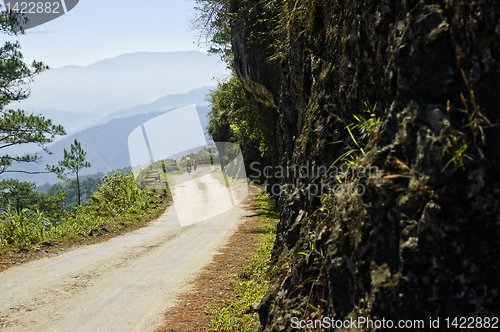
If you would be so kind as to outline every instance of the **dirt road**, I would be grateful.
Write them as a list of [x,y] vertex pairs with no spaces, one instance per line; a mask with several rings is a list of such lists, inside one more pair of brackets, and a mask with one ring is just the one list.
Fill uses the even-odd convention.
[[239,224],[243,211],[242,207],[230,208],[246,195],[245,186],[234,186],[230,189],[223,185],[211,172],[211,168],[200,168],[196,173],[169,178],[175,203],[160,217],[149,226],[99,244],[85,246],[58,256],[31,262],[0,273],[0,331],[121,331],[151,331],[163,322],[163,312],[175,303],[176,296],[187,289],[187,284],[224,244]]

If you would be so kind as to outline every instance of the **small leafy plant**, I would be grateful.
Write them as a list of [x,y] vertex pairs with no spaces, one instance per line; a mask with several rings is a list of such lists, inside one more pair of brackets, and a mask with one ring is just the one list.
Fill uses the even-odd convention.
[[473,90],[467,79],[467,77],[462,69],[461,72],[469,93],[470,99],[468,100],[464,97],[463,93],[460,94],[462,101],[464,105],[464,109],[457,109],[466,115],[465,122],[465,126],[469,129],[473,137],[475,143],[479,133],[481,136],[481,144],[485,144],[485,139],[484,134],[483,127],[488,126],[492,126],[490,122],[482,113],[476,101],[475,95]]
[[[462,76],[468,90],[469,96],[467,100],[462,92],[460,95],[464,108],[457,108],[458,111],[464,114],[465,118],[463,120],[464,124],[463,128],[468,128],[466,133],[454,128],[450,128],[446,137],[446,144],[445,149],[450,159],[440,173],[444,172],[452,163],[454,166],[454,170],[459,169],[465,170],[469,162],[473,160],[471,156],[475,151],[482,155],[482,151],[479,146],[485,144],[484,128],[492,126],[491,122],[483,115],[476,100],[474,92],[463,70],[461,70]],[[447,105],[448,119],[450,115],[450,102],[448,101]],[[478,135],[480,139],[478,141]]]
[[450,134],[446,137],[447,143],[446,149],[450,157],[450,159],[444,167],[441,172],[442,173],[447,169],[449,165],[453,163],[455,169],[461,168],[461,169],[465,170],[467,161],[472,161],[472,158],[468,155],[466,153],[469,146],[463,133],[459,132],[456,135]]
[[[377,105],[376,103],[371,109],[365,101],[366,110],[364,112],[368,114],[367,118],[354,115],[356,122],[349,124],[345,127],[349,134],[349,135],[355,146],[347,145],[345,154],[344,153],[333,162],[332,166],[336,164],[339,160],[343,165],[347,165],[353,167],[361,157],[365,156],[366,154],[364,147],[363,141],[370,137],[380,120],[380,117],[377,117],[375,113]],[[354,134],[355,129],[360,135],[357,140]],[[342,141],[332,142],[332,144],[344,142]]]
[[375,110],[376,112],[377,102],[371,110],[366,101],[364,104],[366,108],[365,112],[369,116],[367,118],[359,117],[353,114],[353,117],[359,122],[352,127],[352,129],[357,128],[361,134],[360,140],[363,140],[369,137],[381,119],[375,115]]

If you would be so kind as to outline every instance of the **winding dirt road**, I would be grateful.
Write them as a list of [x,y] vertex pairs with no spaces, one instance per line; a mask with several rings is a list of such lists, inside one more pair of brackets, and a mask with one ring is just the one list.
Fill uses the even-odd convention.
[[246,186],[233,185],[230,189],[222,184],[211,171],[207,166],[190,175],[169,177],[169,183],[175,201],[161,217],[146,227],[99,244],[85,246],[55,257],[46,258],[15,267],[0,273],[0,331],[93,331],[152,331],[163,322],[163,312],[175,303],[177,295],[187,290],[187,283],[202,269],[236,229],[244,212],[243,208],[235,205],[246,196]]

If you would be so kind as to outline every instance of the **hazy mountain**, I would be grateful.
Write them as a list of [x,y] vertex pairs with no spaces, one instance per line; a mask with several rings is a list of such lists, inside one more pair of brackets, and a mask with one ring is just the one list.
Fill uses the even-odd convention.
[[[92,127],[65,137],[49,146],[49,150],[54,154],[50,155],[42,152],[43,159],[39,163],[33,164],[23,164],[13,168],[21,169],[27,171],[40,171],[44,170],[46,164],[55,165],[63,158],[63,148],[69,149],[75,138],[80,141],[83,148],[87,153],[87,159],[93,167],[82,170],[82,174],[91,174],[99,172],[105,172],[124,167],[130,166],[130,158],[128,148],[128,137],[135,128],[145,122],[165,112],[152,112],[119,119],[114,119],[104,124]],[[24,181],[34,182],[41,184],[48,182],[53,183],[60,181],[54,174],[32,175],[10,173],[11,176]],[[208,106],[197,106],[198,114],[203,128],[207,125],[208,120],[207,116],[209,108]]]
[[190,51],[188,52],[140,52],[124,54],[115,58],[106,59],[84,67],[78,66],[68,66],[49,70],[36,77],[31,87],[31,96],[26,100],[9,106],[15,108],[20,108],[37,113],[45,109],[76,112],[98,113],[103,116],[118,110],[152,102],[167,95],[182,94],[197,88],[214,85],[213,77],[218,77],[228,74],[224,64],[220,63],[217,57],[207,55],[201,52]]
[[[169,95],[163,97],[149,104],[135,106],[135,107],[120,110],[107,115],[105,112],[76,112],[62,111],[51,109],[45,109],[34,113],[43,115],[46,119],[51,119],[53,123],[63,125],[69,135],[78,131],[86,129],[96,125],[103,124],[111,120],[120,118],[129,117],[134,115],[155,112],[163,112],[193,104],[200,106],[207,105],[206,96],[212,88],[210,87],[202,87],[183,94]],[[31,151],[32,149],[26,150]]]
[[175,95],[169,95],[159,99],[149,104],[136,106],[131,108],[122,110],[109,114],[99,121],[99,123],[105,123],[113,119],[127,117],[139,114],[143,114],[153,112],[162,112],[183,107],[187,105],[194,104],[197,106],[207,105],[209,103],[206,99],[208,94],[213,87],[204,87],[188,92],[190,93]]
[[34,113],[38,114],[42,114],[46,119],[51,119],[53,123],[59,125],[63,125],[65,129],[68,134],[72,133],[79,129],[94,119],[98,115],[94,113],[84,112],[75,112],[63,111],[51,109],[45,109]]

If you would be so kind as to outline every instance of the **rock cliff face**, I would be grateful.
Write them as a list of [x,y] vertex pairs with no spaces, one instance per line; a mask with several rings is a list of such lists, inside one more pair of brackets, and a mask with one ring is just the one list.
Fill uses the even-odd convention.
[[[441,318],[440,327],[445,326],[445,317],[500,317],[500,204],[500,127],[500,2],[493,0],[410,0],[398,1],[376,0],[316,1],[309,23],[291,28],[279,62],[269,63],[269,42],[250,43],[253,30],[270,34],[275,20],[259,25],[255,12],[268,19],[277,14],[277,9],[262,8],[262,2],[255,0],[234,0],[232,4],[236,19],[232,27],[236,69],[247,90],[269,115],[270,124],[276,131],[276,141],[271,150],[275,166],[330,166],[345,150],[347,144],[354,146],[346,125],[353,122],[353,115],[362,115],[367,102],[381,119],[364,150],[366,154],[352,168],[376,167],[379,171],[359,176],[341,175],[343,186],[363,188],[363,195],[332,195],[330,206],[324,212],[312,214],[320,205],[320,198],[292,190],[279,194],[278,201],[281,218],[273,255],[290,257],[292,264],[260,304],[259,314],[266,331],[292,331],[291,317],[302,319],[365,317],[373,319],[422,319],[429,330],[429,318]],[[274,183],[314,184],[335,182],[327,174],[305,177],[286,174],[273,179]],[[341,139],[345,144],[330,144]]]

